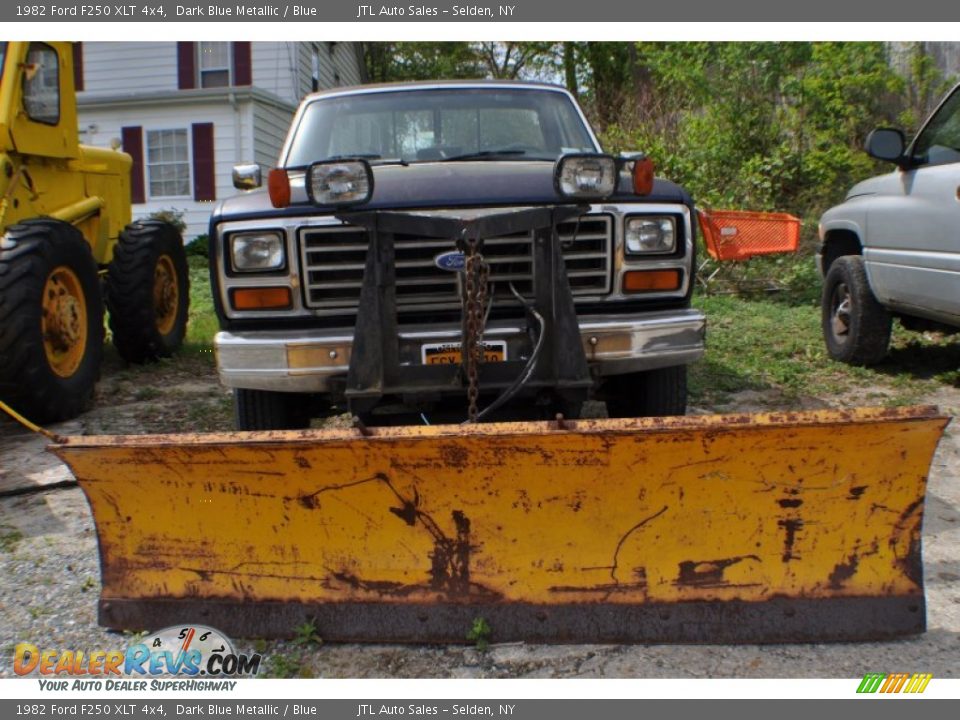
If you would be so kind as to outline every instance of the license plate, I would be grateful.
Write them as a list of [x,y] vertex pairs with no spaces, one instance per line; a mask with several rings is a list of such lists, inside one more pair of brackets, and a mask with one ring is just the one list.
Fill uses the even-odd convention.
[[[422,346],[422,361],[424,365],[443,364],[461,364],[461,343],[438,343],[436,344],[426,344]],[[482,343],[484,362],[490,363],[495,362],[502,362],[506,360],[506,341],[488,341]]]

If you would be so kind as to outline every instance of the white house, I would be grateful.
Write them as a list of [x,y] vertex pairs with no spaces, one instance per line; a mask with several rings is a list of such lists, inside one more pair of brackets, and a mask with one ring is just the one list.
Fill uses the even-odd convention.
[[233,165],[254,161],[267,167],[274,166],[295,108],[304,95],[314,90],[365,82],[360,43],[300,42],[76,42],[74,56],[81,142],[98,146],[118,145],[135,159],[131,181],[134,218],[165,209],[184,212],[186,241],[207,232],[207,223],[214,201],[235,194],[231,176]]

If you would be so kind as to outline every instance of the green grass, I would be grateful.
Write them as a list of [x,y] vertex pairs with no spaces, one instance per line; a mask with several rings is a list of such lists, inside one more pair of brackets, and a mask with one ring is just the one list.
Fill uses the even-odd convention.
[[186,352],[201,353],[212,353],[213,337],[218,330],[218,323],[214,310],[209,278],[207,259],[200,256],[190,256],[188,260],[190,275],[190,308],[187,335],[184,348]]
[[820,283],[808,254],[790,257],[753,260],[728,272],[726,283],[711,283],[710,292],[732,292],[740,282],[747,287],[762,287],[774,279],[783,289],[779,292],[741,296],[732,294],[697,294],[693,303],[705,312],[708,320],[706,357],[690,368],[691,403],[703,406],[723,405],[733,393],[750,389],[764,393],[774,405],[796,407],[813,398],[829,402],[838,396],[854,394],[859,404],[901,405],[915,402],[941,385],[960,386],[960,343],[957,335],[906,332],[895,322],[890,355],[884,362],[871,368],[853,367],[833,361],[827,354],[821,335],[819,297]]
[[[708,346],[705,358],[690,368],[691,404],[710,407],[724,404],[735,393],[746,390],[758,391],[774,406],[796,407],[815,397],[827,402],[853,392],[860,404],[900,405],[915,402],[941,385],[960,387],[960,336],[906,332],[895,323],[890,357],[874,368],[851,367],[829,359],[821,337],[819,300],[820,284],[809,249],[799,255],[762,258],[728,267],[710,284],[710,294],[697,293],[693,303],[708,315]],[[212,366],[212,339],[218,328],[211,296],[206,258],[190,257],[191,307],[185,357],[171,362],[190,362],[204,356]],[[196,408],[194,421],[203,421],[205,415],[224,411],[215,404]],[[762,291],[774,281],[783,290],[773,293]],[[753,294],[733,294],[752,287]]]
[[8,553],[12,553],[16,550],[17,546],[24,538],[23,533],[18,529],[5,525],[0,525],[0,551]]

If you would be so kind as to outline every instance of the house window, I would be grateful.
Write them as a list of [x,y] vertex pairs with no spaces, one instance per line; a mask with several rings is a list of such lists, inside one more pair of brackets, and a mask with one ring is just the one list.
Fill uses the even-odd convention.
[[149,184],[149,193],[151,197],[191,197],[190,166],[190,152],[187,128],[177,129],[150,130],[146,131],[147,158],[147,173]]
[[231,59],[231,47],[229,42],[199,42],[198,49],[199,87],[204,88],[230,87]]

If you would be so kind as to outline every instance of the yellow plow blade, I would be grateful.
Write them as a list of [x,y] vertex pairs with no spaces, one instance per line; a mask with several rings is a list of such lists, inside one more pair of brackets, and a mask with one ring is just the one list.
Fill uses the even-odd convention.
[[101,625],[135,629],[204,621],[236,636],[288,636],[309,619],[326,640],[462,642],[475,618],[485,618],[495,640],[619,642],[763,642],[879,639],[924,631],[925,615],[920,541],[926,476],[946,420],[934,407],[778,414],[374,429],[369,437],[352,430],[70,438],[52,449],[70,466],[93,507],[102,564]]

